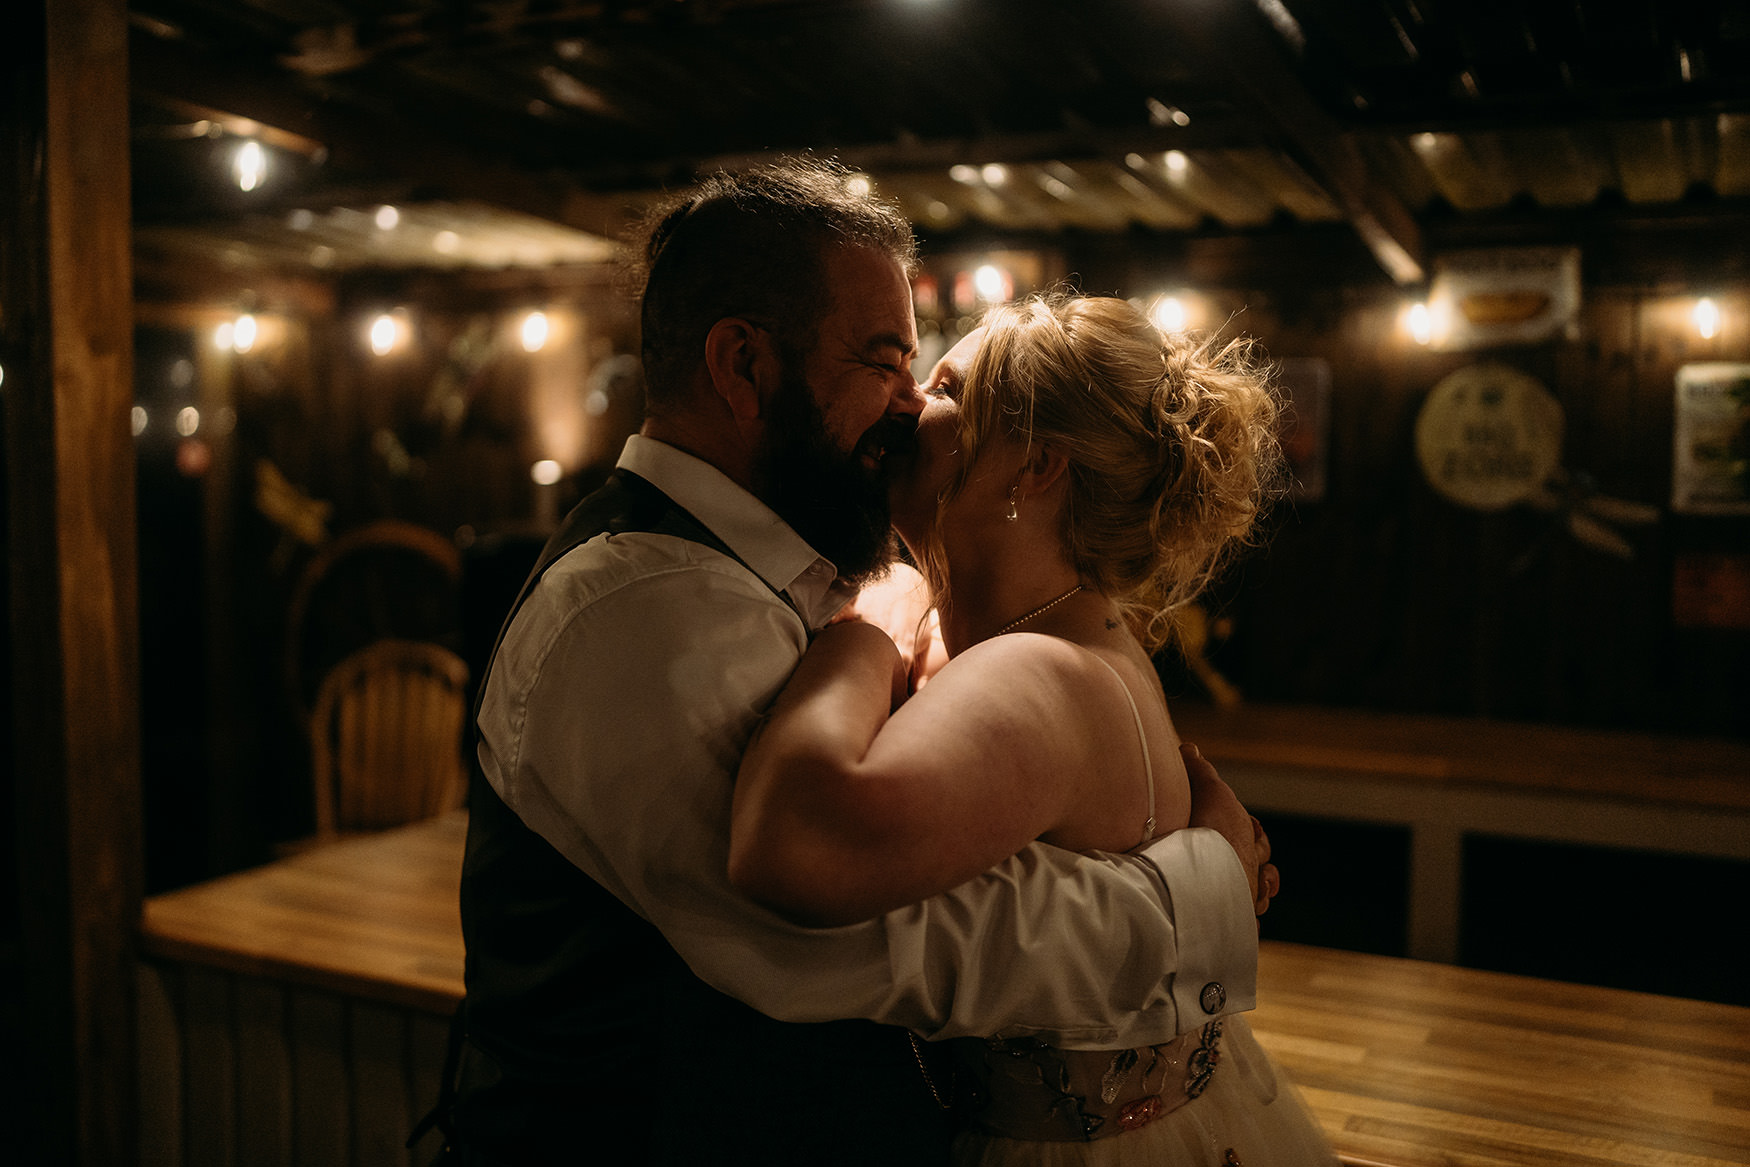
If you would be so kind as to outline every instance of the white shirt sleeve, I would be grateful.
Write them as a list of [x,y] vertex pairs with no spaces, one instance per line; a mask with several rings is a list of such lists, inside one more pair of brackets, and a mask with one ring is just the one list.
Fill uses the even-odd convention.
[[1161,1042],[1254,1002],[1257,942],[1246,882],[1233,850],[1214,831],[1176,831],[1138,855],[1082,856],[1038,843],[954,891],[865,923],[821,930],[796,926],[738,893],[727,881],[731,786],[746,739],[807,646],[802,622],[741,566],[711,551],[651,536],[615,538],[606,553],[627,558],[619,575],[568,573],[555,567],[519,613],[495,662],[481,710],[481,762],[492,785],[533,830],[661,931],[698,977],[781,1021],[863,1018],[910,1027],[927,1037],[1035,1035],[1067,1048],[1115,1048]]

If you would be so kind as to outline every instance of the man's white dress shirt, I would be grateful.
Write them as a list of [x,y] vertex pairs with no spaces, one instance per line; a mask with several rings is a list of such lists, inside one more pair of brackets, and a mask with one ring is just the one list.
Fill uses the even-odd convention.
[[908,1027],[927,1037],[1035,1035],[1065,1048],[1121,1048],[1157,1043],[1254,1003],[1257,941],[1247,882],[1232,848],[1213,830],[1177,830],[1136,855],[1083,856],[1038,843],[968,885],[866,923],[825,929],[796,926],[737,892],[726,879],[732,784],[745,743],[817,630],[847,600],[831,566],[769,509],[708,464],[658,441],[634,435],[618,464],[654,484],[717,535],[743,562],[687,540],[648,532],[598,536],[550,566],[505,633],[481,704],[479,755],[486,777],[508,806],[562,854],[658,928],[695,973],[713,987],[783,1021],[864,1018]]

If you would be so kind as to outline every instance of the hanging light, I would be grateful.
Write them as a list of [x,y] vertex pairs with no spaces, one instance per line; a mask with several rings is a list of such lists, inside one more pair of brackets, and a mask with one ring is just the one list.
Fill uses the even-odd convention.
[[1712,339],[1717,335],[1720,322],[1720,311],[1715,301],[1704,296],[1697,301],[1692,312],[1692,318],[1701,339]]
[[231,335],[231,348],[238,353],[247,353],[254,347],[258,334],[258,324],[254,315],[244,314],[238,317],[233,325]]
[[371,350],[375,355],[385,356],[397,348],[401,340],[401,324],[392,313],[383,313],[374,318],[369,326],[368,335]]
[[1187,327],[1189,316],[1185,303],[1178,296],[1160,296],[1151,308],[1149,314],[1151,320],[1162,332],[1173,333],[1183,332]]
[[1012,295],[1012,281],[1008,273],[995,265],[986,264],[977,268],[973,274],[973,285],[979,299],[988,303],[999,303],[1007,301]]
[[232,167],[235,180],[240,190],[246,192],[256,189],[265,178],[267,165],[266,155],[258,141],[246,140],[240,144],[233,157]]
[[550,334],[550,324],[546,315],[539,311],[531,311],[524,317],[521,327],[521,343],[525,352],[533,353],[539,351],[545,346]]
[[1426,346],[1431,342],[1433,333],[1433,315],[1428,305],[1424,302],[1414,302],[1406,309],[1404,319],[1406,329],[1416,344]]

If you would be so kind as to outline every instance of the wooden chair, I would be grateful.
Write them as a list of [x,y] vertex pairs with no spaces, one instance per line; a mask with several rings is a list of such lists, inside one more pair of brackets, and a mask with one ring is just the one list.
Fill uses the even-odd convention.
[[369,645],[343,659],[319,685],[310,723],[318,839],[331,839],[345,833],[381,830],[435,816],[460,805],[466,788],[462,729],[467,708],[467,667],[459,657],[439,644],[402,640],[383,640]]
[[399,520],[378,520],[344,532],[323,546],[301,572],[289,601],[283,662],[288,708],[297,726],[307,726],[320,682],[351,653],[380,640],[439,641],[458,648],[461,553],[452,540],[435,531]]

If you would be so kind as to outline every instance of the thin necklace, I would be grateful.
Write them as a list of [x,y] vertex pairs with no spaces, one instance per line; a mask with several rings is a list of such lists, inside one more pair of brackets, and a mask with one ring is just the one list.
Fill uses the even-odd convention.
[[1002,635],[1014,629],[1020,625],[1040,615],[1059,604],[1067,600],[1081,590],[1083,586],[1079,583],[1068,591],[1029,612],[1001,628],[996,635]]

